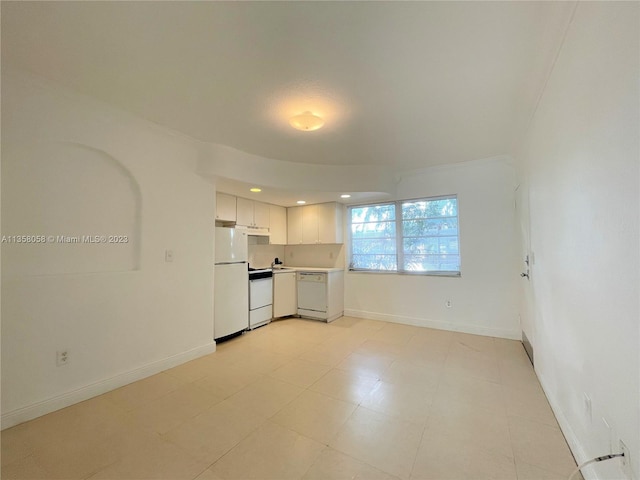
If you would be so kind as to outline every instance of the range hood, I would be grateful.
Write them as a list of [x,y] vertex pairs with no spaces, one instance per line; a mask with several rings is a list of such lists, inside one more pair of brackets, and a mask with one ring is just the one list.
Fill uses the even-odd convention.
[[251,226],[236,225],[234,229],[241,230],[246,232],[248,236],[256,236],[269,237],[270,233],[268,228],[255,227]]

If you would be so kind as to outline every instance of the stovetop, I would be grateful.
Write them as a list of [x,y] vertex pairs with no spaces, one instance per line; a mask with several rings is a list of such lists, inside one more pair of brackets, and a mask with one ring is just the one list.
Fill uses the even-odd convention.
[[249,267],[249,280],[254,280],[273,277],[272,276],[272,269],[270,268],[266,268],[258,269]]

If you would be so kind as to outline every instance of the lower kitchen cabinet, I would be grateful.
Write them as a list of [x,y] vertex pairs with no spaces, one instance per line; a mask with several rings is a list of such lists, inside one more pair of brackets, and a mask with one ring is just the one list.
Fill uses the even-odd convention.
[[273,317],[278,318],[297,314],[297,296],[296,271],[286,272],[274,272],[273,279]]

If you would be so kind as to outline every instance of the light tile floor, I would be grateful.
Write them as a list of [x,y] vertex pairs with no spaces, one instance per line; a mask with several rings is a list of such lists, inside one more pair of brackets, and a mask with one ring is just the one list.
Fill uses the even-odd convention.
[[330,324],[298,319],[281,320],[219,345],[217,352],[95,398],[39,418],[2,432],[2,479],[287,479],[564,480],[576,466],[520,342],[346,317]]

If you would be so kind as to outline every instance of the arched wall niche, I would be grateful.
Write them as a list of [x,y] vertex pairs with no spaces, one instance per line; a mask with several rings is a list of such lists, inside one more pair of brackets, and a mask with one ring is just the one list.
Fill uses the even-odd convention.
[[105,152],[80,143],[48,141],[44,142],[3,145],[2,174],[2,204],[3,268],[5,274],[23,276],[135,271],[140,268],[142,198],[139,185],[127,168],[117,159]]

